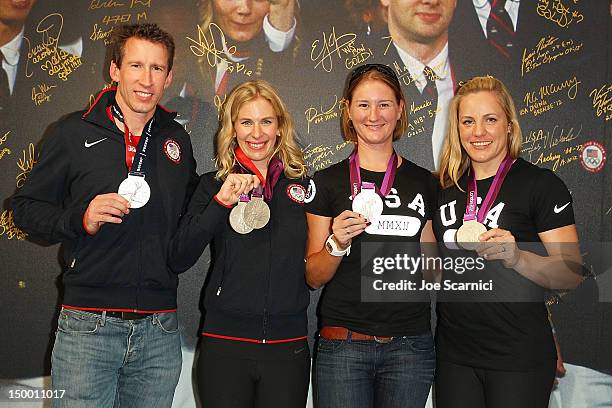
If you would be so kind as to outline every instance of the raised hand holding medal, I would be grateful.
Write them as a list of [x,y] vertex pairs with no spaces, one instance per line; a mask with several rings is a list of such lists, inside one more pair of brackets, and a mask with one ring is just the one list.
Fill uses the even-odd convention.
[[384,208],[383,198],[388,194],[393,185],[397,169],[398,157],[394,150],[389,159],[380,190],[377,187],[374,183],[368,182],[362,182],[361,177],[358,153],[354,150],[349,159],[350,180],[351,184],[352,204],[352,210],[364,216],[368,221],[373,222],[382,215]]
[[466,210],[463,219],[463,225],[457,230],[456,237],[457,244],[461,247],[467,250],[477,250],[481,243],[479,237],[488,230],[483,223],[486,216],[502,186],[503,181],[510,169],[514,161],[507,154],[499,167],[489,190],[479,209],[477,206],[477,184],[474,170],[470,169],[468,176],[468,184]]

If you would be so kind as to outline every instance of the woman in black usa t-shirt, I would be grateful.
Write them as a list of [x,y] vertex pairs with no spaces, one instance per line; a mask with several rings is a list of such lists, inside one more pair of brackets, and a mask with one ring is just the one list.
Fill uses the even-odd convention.
[[[468,296],[457,291],[442,291],[438,293],[437,358],[435,394],[437,408],[488,408],[547,407],[555,376],[556,356],[551,329],[543,299],[545,290],[574,288],[580,281],[580,255],[572,207],[572,199],[564,183],[549,170],[541,169],[519,158],[522,138],[514,104],[505,86],[497,79],[490,77],[476,77],[462,86],[450,104],[448,133],[443,150],[439,176],[441,188],[433,221],[434,232],[445,256],[481,258],[485,270],[460,273],[456,270],[444,269],[441,282],[455,281],[490,282],[489,290],[475,290]],[[471,244],[477,247],[476,252],[464,249]]]
[[[357,408],[424,407],[433,378],[435,365],[434,343],[430,327],[430,301],[427,293],[413,296],[409,299],[396,299],[392,290],[376,290],[373,285],[382,289],[382,280],[372,276],[374,269],[362,266],[362,256],[368,248],[377,247],[384,250],[415,247],[420,251],[419,240],[422,235],[434,240],[431,224],[435,190],[435,181],[430,173],[395,153],[393,144],[406,130],[405,100],[395,73],[386,65],[368,64],[356,68],[350,75],[345,97],[347,103],[341,117],[345,139],[355,142],[356,148],[348,159],[315,174],[306,203],[308,230],[306,276],[308,284],[315,288],[325,285],[319,305],[320,327],[316,360],[316,397],[320,408]],[[377,276],[387,278],[387,272]]]

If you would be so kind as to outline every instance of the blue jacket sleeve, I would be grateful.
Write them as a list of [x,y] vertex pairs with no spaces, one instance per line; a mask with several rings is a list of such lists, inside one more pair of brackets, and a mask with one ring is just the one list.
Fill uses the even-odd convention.
[[68,204],[64,202],[69,190],[70,162],[70,148],[62,132],[61,123],[55,125],[43,142],[37,163],[33,168],[24,185],[12,198],[11,202],[15,223],[18,227],[30,235],[51,244],[74,239],[86,234],[82,224],[82,220],[87,204]]
[[181,218],[178,229],[171,241],[168,262],[170,269],[177,274],[185,271],[195,264],[208,244],[212,241],[215,236],[222,234],[228,219],[230,209],[217,202],[214,198],[221,185],[214,177],[214,172],[202,175],[190,201],[187,212]]

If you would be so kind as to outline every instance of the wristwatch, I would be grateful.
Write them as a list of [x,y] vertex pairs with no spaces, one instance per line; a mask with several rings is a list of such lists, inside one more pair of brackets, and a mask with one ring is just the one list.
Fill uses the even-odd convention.
[[334,235],[332,233],[327,239],[325,245],[325,247],[329,254],[333,256],[339,257],[350,254],[350,250],[351,246],[350,245],[346,248],[344,249],[339,249],[338,245],[334,239]]

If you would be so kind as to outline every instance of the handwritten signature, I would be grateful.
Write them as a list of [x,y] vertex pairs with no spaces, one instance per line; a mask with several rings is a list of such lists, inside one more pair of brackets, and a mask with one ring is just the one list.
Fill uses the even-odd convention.
[[220,27],[214,23],[210,23],[207,30],[198,25],[198,39],[196,40],[190,37],[185,38],[191,42],[190,51],[196,56],[202,58],[206,57],[206,61],[211,67],[215,67],[218,63],[223,63],[227,64],[227,71],[231,73],[242,73],[248,77],[252,76],[253,71],[247,67],[244,63],[231,61],[224,50],[230,55],[234,55],[238,54],[238,48],[234,45],[228,46],[225,35]]
[[605,114],[606,116],[606,121],[612,119],[612,85],[603,85],[599,88],[594,88],[589,94],[593,101],[593,106],[596,110],[596,115],[599,117]]
[[552,63],[574,53],[581,51],[583,44],[570,39],[560,41],[559,38],[552,36],[541,37],[535,48],[531,50],[525,49],[523,51],[521,66],[521,77],[528,73],[537,69],[543,65]]
[[43,83],[38,85],[38,91],[36,87],[32,88],[31,100],[33,101],[36,106],[40,106],[42,103],[50,101],[51,95],[47,93],[52,89],[57,87],[54,85],[50,86]]
[[90,40],[95,41],[103,40],[105,45],[106,45],[110,44],[111,40],[111,36],[114,29],[114,27],[112,27],[104,32],[100,26],[99,28],[97,23],[95,23],[93,27],[93,31],[90,36]]
[[322,39],[316,39],[311,45],[311,50],[310,55],[311,61],[316,62],[314,68],[316,69],[320,66],[325,72],[331,72],[333,68],[333,56],[335,53],[340,60],[342,57],[342,49],[349,46],[349,44],[353,43],[357,37],[355,33],[346,33],[339,36],[336,33],[335,27],[332,26],[331,33],[328,34],[322,31]]
[[[1,151],[0,149],[0,159],[2,159],[5,155],[9,155],[11,154],[11,150],[9,148],[5,147],[3,147]],[[1,137],[0,138],[0,146],[4,144],[8,138],[10,131],[8,131]]]
[[36,32],[41,34],[42,42],[32,47],[29,38],[25,37],[24,38],[28,45],[28,58],[25,69],[27,78],[31,77],[33,73],[30,69],[29,63],[40,64],[40,68],[51,76],[56,75],[62,80],[66,81],[71,73],[82,64],[81,58],[59,48],[59,41],[63,27],[63,16],[58,13],[53,13],[48,15],[40,21],[36,28]]
[[315,106],[311,106],[306,109],[305,113],[307,124],[307,133],[309,133],[310,128],[311,124],[318,124],[338,117],[339,113],[344,105],[344,99],[338,100],[338,96],[335,94],[333,103],[329,107],[325,109],[321,104],[320,108],[320,112]]
[[0,236],[5,235],[9,240],[15,238],[18,240],[24,240],[28,235],[22,231],[15,225],[13,217],[13,210],[4,210],[0,217]]
[[570,11],[569,7],[563,4],[562,0],[538,0],[537,11],[538,14],[546,19],[556,23],[559,27],[566,28],[573,23],[579,24],[584,20],[584,16],[576,10]]
[[35,148],[32,142],[29,145],[27,155],[25,150],[23,150],[23,156],[17,161],[17,165],[21,171],[16,177],[16,182],[17,188],[21,188],[24,184],[26,180],[28,175],[31,171],[36,163],[37,163],[37,159],[35,153]]

